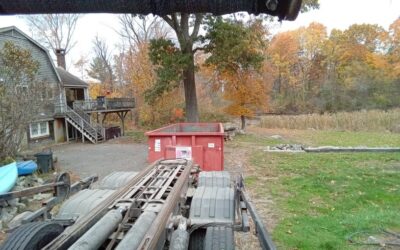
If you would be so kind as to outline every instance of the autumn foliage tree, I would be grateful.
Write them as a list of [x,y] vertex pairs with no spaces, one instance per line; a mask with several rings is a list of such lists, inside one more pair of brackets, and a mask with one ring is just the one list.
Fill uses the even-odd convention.
[[400,77],[400,18],[396,19],[390,26],[389,31],[389,50],[388,57],[389,63],[393,65],[393,72],[394,76],[399,77]]
[[[396,20],[387,31],[378,25],[366,24],[355,24],[344,30],[335,29],[328,33],[327,28],[319,23],[312,23],[305,27],[272,35],[267,34],[261,22],[252,20],[244,23],[238,21],[241,17],[228,19],[216,18],[208,19],[203,15],[201,25],[204,29],[203,38],[198,36],[191,41],[192,51],[184,51],[177,41],[156,37],[149,43],[148,37],[132,44],[133,39],[125,43],[134,48],[125,48],[118,55],[112,57],[115,75],[117,92],[127,96],[134,96],[137,102],[138,122],[147,126],[158,126],[181,119],[183,114],[188,115],[185,100],[185,76],[188,66],[195,62],[194,70],[196,77],[200,108],[213,112],[223,110],[232,115],[241,117],[243,121],[258,111],[270,111],[276,113],[298,113],[350,111],[364,109],[387,109],[400,106],[400,21]],[[194,23],[188,23],[189,29],[193,28]]]
[[37,75],[38,75],[39,63],[33,59],[30,51],[20,47],[10,42],[6,42],[0,49],[0,164],[7,157],[14,157],[20,148],[23,139],[30,122],[41,117],[35,117],[45,109],[48,101],[41,98],[42,94],[48,87],[45,82],[38,80]]
[[[162,126],[176,118],[182,117],[182,107],[183,100],[180,86],[179,85],[180,80],[173,85],[173,87],[164,85],[168,83],[161,78],[157,78],[157,72],[162,71],[161,65],[158,65],[159,60],[156,54],[152,54],[150,49],[153,45],[149,41],[166,41],[170,31],[165,23],[160,18],[148,16],[146,17],[141,16],[123,15],[120,19],[121,27],[120,33],[123,50],[116,56],[114,56],[114,64],[116,79],[123,84],[119,84],[118,91],[124,96],[134,97],[136,105],[134,116],[135,124],[150,127]],[[173,48],[159,43],[155,46],[162,51],[164,47]],[[180,71],[171,71],[177,74],[173,77],[180,77]],[[152,62],[151,59],[153,56],[156,61]],[[173,63],[174,59],[169,61]]]
[[270,65],[270,73],[274,78],[272,88],[270,105],[272,110],[279,113],[296,113],[348,111],[374,108],[385,109],[399,106],[400,102],[398,97],[400,90],[398,83],[399,76],[395,74],[398,61],[396,49],[398,45],[396,20],[388,31],[378,25],[368,24],[355,24],[344,30],[333,29],[329,35],[322,24],[312,23],[308,26],[278,34],[273,37],[267,50],[267,56],[266,63]]
[[152,63],[156,66],[155,70],[158,77],[155,85],[150,89],[146,90],[145,97],[148,102],[153,102],[156,98],[160,98],[163,94],[171,91],[179,86],[185,70],[190,59],[178,48],[174,45],[172,41],[164,39],[151,40],[150,51],[150,59]]
[[[182,111],[183,100],[179,77],[182,75],[181,67],[185,62],[173,44],[166,40],[160,39],[153,42],[143,47],[134,54],[137,60],[132,69],[132,80],[136,83],[134,88],[137,93],[138,100],[141,106],[139,113],[140,123],[142,125],[151,127],[165,125],[165,123],[172,122],[182,121],[183,116]],[[162,61],[164,67],[159,67],[151,62],[159,62],[159,57],[170,56],[168,60]],[[158,46],[158,49],[150,50],[150,46]],[[150,51],[159,51],[161,54],[154,54]]]
[[[183,83],[184,94],[185,98],[185,103],[186,121],[197,122],[199,121],[199,116],[197,99],[196,80],[195,75],[196,69],[195,60],[195,54],[198,50],[199,46],[198,42],[201,35],[200,28],[208,26],[207,18],[209,15],[205,13],[195,13],[191,14],[183,13],[171,13],[173,14],[161,16],[163,19],[172,29],[175,32],[178,44],[179,52],[185,57],[186,63],[182,69],[182,73],[180,79]],[[301,8],[302,12],[305,12],[319,7],[319,3],[318,0],[303,0]],[[260,18],[271,20],[271,17],[265,15]]]
[[254,21],[247,24],[229,20],[224,20],[220,18],[210,18],[208,22],[208,31],[203,40],[208,41],[205,52],[211,54],[205,61],[207,66],[212,68],[216,74],[215,83],[219,85],[223,90],[223,96],[229,103],[225,110],[228,114],[240,117],[242,124],[242,129],[245,129],[245,118],[254,116],[255,112],[264,108],[267,102],[267,94],[260,70],[262,69],[263,56],[264,36],[265,32],[260,21]]

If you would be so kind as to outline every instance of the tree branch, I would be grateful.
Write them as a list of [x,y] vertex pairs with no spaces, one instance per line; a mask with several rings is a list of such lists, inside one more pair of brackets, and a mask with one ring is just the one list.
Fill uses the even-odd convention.
[[175,13],[171,14],[171,16],[173,24],[172,28],[178,33],[181,33],[181,27],[180,27],[177,19],[177,15],[178,14]]
[[174,24],[171,17],[167,15],[163,16],[162,15],[162,19],[166,22],[168,22],[166,23],[172,27],[170,28],[174,28]]
[[199,13],[195,14],[195,16],[196,18],[193,30],[191,35],[190,36],[192,40],[196,40],[195,39],[198,35],[199,29],[201,24],[203,20],[204,14],[200,13]]
[[198,47],[193,50],[193,54],[197,52],[198,51],[205,51],[205,47]]

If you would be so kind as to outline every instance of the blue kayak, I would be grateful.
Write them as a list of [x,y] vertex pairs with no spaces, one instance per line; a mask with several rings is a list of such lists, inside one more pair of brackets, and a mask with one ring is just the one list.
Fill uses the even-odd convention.
[[16,162],[14,162],[7,165],[1,166],[0,167],[0,194],[6,193],[10,191],[14,186],[17,180],[18,175],[17,166]]
[[17,162],[18,176],[29,175],[34,173],[37,169],[37,165],[34,161],[30,160],[31,161],[25,161]]

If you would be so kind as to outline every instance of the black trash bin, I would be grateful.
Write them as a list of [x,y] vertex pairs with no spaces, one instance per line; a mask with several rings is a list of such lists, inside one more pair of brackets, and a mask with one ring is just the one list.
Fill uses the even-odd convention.
[[53,169],[53,153],[51,152],[43,152],[33,155],[36,157],[38,166],[38,170],[42,173],[47,173],[51,170]]
[[106,139],[107,140],[113,139],[121,136],[121,128],[118,126],[112,126],[114,127],[109,127],[105,129],[105,133]]

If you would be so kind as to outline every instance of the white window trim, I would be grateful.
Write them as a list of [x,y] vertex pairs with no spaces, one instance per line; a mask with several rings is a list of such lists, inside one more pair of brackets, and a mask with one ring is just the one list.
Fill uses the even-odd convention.
[[[41,129],[40,124],[41,123],[43,122],[37,122],[30,124],[29,128],[30,130],[30,138],[37,138],[41,137],[48,136],[50,135],[49,128],[49,123],[48,121],[44,122],[46,123],[46,133],[41,133]],[[38,134],[36,135],[32,135],[32,124],[39,124],[38,127]]]

